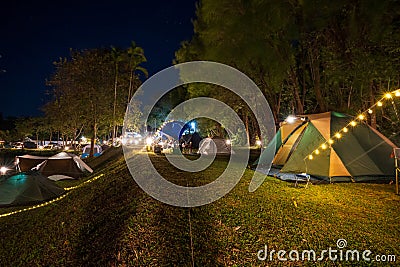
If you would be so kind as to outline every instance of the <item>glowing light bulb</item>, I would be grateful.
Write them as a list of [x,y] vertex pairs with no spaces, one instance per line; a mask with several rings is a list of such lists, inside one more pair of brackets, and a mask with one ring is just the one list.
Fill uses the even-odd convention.
[[378,101],[377,104],[378,107],[382,107],[383,105],[384,104],[380,101]]
[[357,125],[357,122],[353,121],[352,122],[351,120],[350,125],[354,127],[355,126]]
[[396,91],[395,94],[396,97],[400,97],[400,89]]
[[392,94],[390,93],[386,93],[385,96],[386,99],[391,99],[392,98]]
[[327,150],[327,145],[326,144],[322,144],[321,147],[321,148],[325,150],[326,148]]
[[347,133],[348,132],[348,128],[346,127],[345,127],[341,130],[343,130],[343,132]]
[[328,142],[329,144],[333,144],[335,142],[331,139],[329,139]]
[[314,151],[316,155],[319,155],[320,153],[321,152],[317,149]]
[[3,166],[0,168],[0,171],[1,175],[5,175],[8,170],[8,168]]
[[335,136],[337,139],[341,138],[343,136],[339,133],[336,133]]
[[358,115],[358,119],[363,120],[365,119],[365,116],[363,114],[359,114],[361,115]]
[[308,158],[309,160],[313,160],[314,157],[311,155],[309,155]]
[[371,114],[373,113],[372,109],[368,109],[368,113]]

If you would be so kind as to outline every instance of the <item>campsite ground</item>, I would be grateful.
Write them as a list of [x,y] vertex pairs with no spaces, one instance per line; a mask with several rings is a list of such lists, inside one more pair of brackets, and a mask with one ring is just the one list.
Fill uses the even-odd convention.
[[[374,255],[397,255],[397,264],[400,260],[400,197],[394,194],[394,186],[386,184],[359,184],[343,183],[295,187],[290,183],[267,177],[263,185],[253,193],[247,192],[253,171],[247,170],[237,186],[225,197],[209,205],[189,209],[169,206],[153,199],[140,189],[130,176],[120,150],[112,149],[104,155],[89,162],[96,169],[94,174],[86,179],[104,174],[100,179],[74,190],[62,200],[41,208],[0,218],[0,266],[35,266],[192,266],[192,254],[196,266],[245,266],[276,265],[277,255],[274,262],[257,260],[257,252],[267,246],[269,250],[314,250],[319,253],[323,250],[337,249],[337,239],[344,239],[348,242],[344,249],[364,251],[371,250]],[[168,179],[177,183],[190,180],[195,184],[204,184],[223,171],[227,161],[219,158],[206,171],[188,175],[176,174],[163,156],[150,155],[154,164]],[[289,262],[293,265],[315,265],[315,262]],[[324,261],[316,263],[328,266],[333,264],[326,256]],[[0,209],[0,214],[16,209]],[[62,186],[71,186],[70,181],[64,181]],[[352,264],[340,260],[337,265]]]

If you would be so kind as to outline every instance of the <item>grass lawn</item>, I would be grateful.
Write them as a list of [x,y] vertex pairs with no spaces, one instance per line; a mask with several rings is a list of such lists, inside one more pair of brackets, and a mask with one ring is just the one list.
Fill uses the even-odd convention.
[[[209,205],[189,209],[169,206],[153,199],[138,187],[130,175],[120,150],[114,150],[88,163],[97,170],[88,179],[99,174],[105,174],[100,179],[74,190],[62,200],[41,208],[0,218],[0,266],[192,266],[192,258],[196,266],[240,266],[313,265],[330,266],[334,264],[326,256],[323,262],[306,262],[296,261],[278,262],[276,252],[273,261],[259,261],[256,253],[267,245],[268,250],[299,250],[315,250],[318,258],[322,250],[337,249],[336,243],[337,239],[346,239],[347,245],[343,250],[372,250],[371,258],[378,254],[392,254],[397,256],[397,263],[400,263],[400,197],[394,194],[394,185],[382,184],[358,184],[344,183],[295,187],[290,183],[268,177],[262,186],[253,193],[247,192],[253,171],[248,169],[238,184],[228,195]],[[226,165],[226,159],[218,159],[205,171],[193,174],[178,172],[163,156],[151,155],[154,166],[169,180],[179,184],[204,184],[213,180],[216,174],[221,173]],[[367,265],[367,262],[354,262],[336,261],[334,265]],[[18,208],[0,209],[1,214]],[[62,186],[76,185],[68,181],[63,181]]]

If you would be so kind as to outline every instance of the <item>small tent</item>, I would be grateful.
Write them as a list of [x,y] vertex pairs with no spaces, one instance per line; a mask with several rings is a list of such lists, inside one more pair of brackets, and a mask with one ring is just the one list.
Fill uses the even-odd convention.
[[[307,174],[316,179],[328,181],[360,181],[392,179],[394,175],[394,163],[390,156],[395,146],[391,141],[378,131],[359,121],[355,127],[349,126],[352,117],[338,112],[328,112],[324,113],[300,116],[293,124],[285,122],[274,137],[276,142],[271,142],[277,147],[271,148],[267,147],[265,151],[274,151],[275,155],[272,162],[273,170],[269,169],[268,164],[265,160],[268,156],[262,154],[255,164],[258,164],[258,169],[283,179],[297,179],[296,174]],[[322,143],[327,143],[330,138],[334,142],[324,149],[320,147]],[[312,160],[306,157],[316,151],[317,148],[319,153],[314,155]],[[342,131],[340,138],[335,138],[335,133]],[[345,127],[347,132],[342,132]],[[266,168],[262,169],[265,163]]]
[[55,182],[51,181],[41,174],[37,172],[29,172],[25,173],[21,173],[11,176],[3,176],[0,180],[0,206],[9,206],[26,205],[33,204],[52,199],[58,197],[64,193],[64,189],[56,185]]
[[76,179],[82,177],[85,171],[92,173],[94,171],[77,156],[73,154],[65,152],[61,152],[51,157],[50,157],[39,165],[38,169],[43,175],[48,176],[48,178],[52,180],[69,179]]
[[34,168],[41,163],[46,160],[47,160],[48,157],[37,156],[31,155],[25,155],[21,156],[17,156],[16,159],[16,163],[19,169],[19,171],[24,172],[30,171],[33,167]]
[[[82,149],[82,153],[81,158],[84,159],[88,157],[89,157],[90,153],[91,145],[87,145]],[[95,144],[93,148],[93,156],[96,157],[101,155],[102,151],[102,147],[99,145]]]
[[218,137],[215,137],[211,138],[206,138],[200,141],[198,153],[200,154],[209,155],[229,155],[234,153],[232,149],[231,150],[231,145],[227,144],[225,139]]
[[163,124],[159,131],[160,135],[162,136],[166,136],[167,138],[168,139],[179,140],[185,127],[185,123],[180,121],[170,121],[168,122]]

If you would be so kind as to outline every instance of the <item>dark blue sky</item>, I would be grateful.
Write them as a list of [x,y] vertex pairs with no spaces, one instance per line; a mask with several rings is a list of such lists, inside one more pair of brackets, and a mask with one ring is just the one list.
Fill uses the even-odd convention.
[[114,46],[122,48],[128,47],[131,41],[144,48],[148,61],[145,66],[151,75],[162,69],[171,65],[175,52],[183,40],[190,39],[193,33],[193,26],[191,20],[195,18],[195,0],[113,1],[29,1],[7,0],[0,3],[0,87],[1,99],[0,112],[4,117],[13,116],[36,116],[41,114],[39,109],[46,101],[45,91],[49,89],[45,84],[45,80],[50,77],[54,70],[52,63],[60,57],[65,57],[69,55],[69,49],[84,49]]

